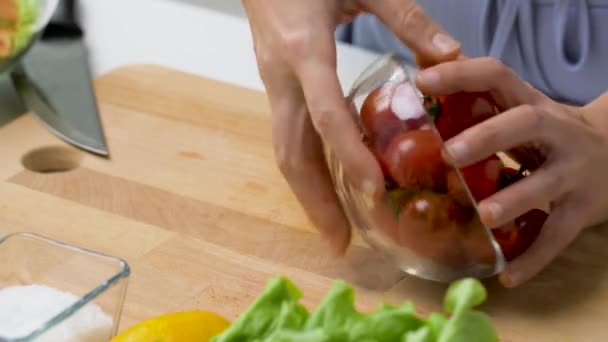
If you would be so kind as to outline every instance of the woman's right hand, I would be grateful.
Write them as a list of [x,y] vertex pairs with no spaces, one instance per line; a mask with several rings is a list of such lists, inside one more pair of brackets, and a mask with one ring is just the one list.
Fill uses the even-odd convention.
[[425,66],[456,58],[460,52],[460,46],[428,18],[420,7],[411,0],[242,0],[250,22],[259,71],[267,92],[272,114],[272,131],[275,155],[280,169],[311,221],[330,243],[334,252],[341,255],[350,243],[350,229],[337,197],[325,160],[321,139],[329,145],[344,166],[349,179],[365,193],[373,195],[383,188],[384,180],[379,166],[361,140],[359,131],[350,117],[348,105],[343,94],[336,72],[336,47],[334,32],[339,23],[348,22],[361,12],[367,12],[377,16],[415,53],[418,64]]

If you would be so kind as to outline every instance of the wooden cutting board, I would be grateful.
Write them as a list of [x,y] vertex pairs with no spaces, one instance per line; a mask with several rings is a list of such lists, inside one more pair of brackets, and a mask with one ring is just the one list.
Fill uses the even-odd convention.
[[[111,160],[94,157],[71,148],[50,134],[29,113],[0,128],[0,234],[18,231],[30,231],[126,259],[133,269],[121,323],[121,330],[151,316],[182,309],[214,310],[232,320],[262,290],[268,278],[282,273],[290,277],[304,290],[306,306],[315,306],[336,277],[357,284],[358,305],[363,309],[373,309],[381,298],[395,303],[412,298],[422,313],[440,309],[445,286],[408,277],[381,259],[357,239],[345,259],[334,259],[307,219],[275,166],[271,145],[269,111],[264,94],[156,66],[129,66],[114,71],[94,81],[111,154]],[[505,291],[494,281],[488,281],[490,300],[483,308],[495,320],[503,341],[608,341],[608,327],[604,322],[608,316],[608,232],[599,227],[587,232],[557,261],[541,275],[522,288]],[[63,172],[42,172],[54,166],[71,169]]]

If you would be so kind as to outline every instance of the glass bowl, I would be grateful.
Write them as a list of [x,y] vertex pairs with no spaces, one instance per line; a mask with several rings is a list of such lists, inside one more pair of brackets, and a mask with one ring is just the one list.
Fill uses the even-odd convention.
[[[83,249],[30,233],[16,233],[0,238],[0,304],[12,312],[26,311],[26,305],[46,313],[33,315],[29,323],[13,317],[13,321],[19,328],[0,323],[0,342],[20,342],[24,341],[67,342],[75,341],[106,342],[116,334],[126,291],[130,270],[128,264],[123,260]],[[38,302],[31,302],[34,295]],[[65,336],[66,331],[71,338]]]
[[58,4],[58,0],[2,0],[0,3],[0,75],[11,68],[28,50],[37,39],[50,20]]
[[[440,153],[443,148],[443,141],[426,106],[425,99],[415,86],[415,69],[392,55],[385,55],[377,60],[365,70],[355,82],[347,96],[352,109],[352,116],[360,130],[365,143],[376,157],[386,179],[386,189],[373,198],[367,196],[349,181],[348,174],[329,146],[325,144],[325,154],[336,190],[350,223],[371,246],[394,260],[402,270],[412,275],[433,281],[446,282],[463,277],[487,278],[496,275],[504,268],[505,258],[491,230],[480,222],[476,203],[460,171],[445,163]],[[395,126],[400,133],[387,133],[392,138],[386,139],[385,131],[370,132],[377,125],[389,122],[381,116],[392,111]],[[360,114],[369,110],[370,103],[379,108],[378,122],[369,121],[367,116]],[[376,98],[372,101],[365,101],[373,91]]]

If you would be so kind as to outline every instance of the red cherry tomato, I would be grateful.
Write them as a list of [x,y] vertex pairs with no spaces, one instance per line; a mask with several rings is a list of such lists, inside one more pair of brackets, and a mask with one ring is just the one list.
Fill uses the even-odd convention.
[[[488,197],[498,191],[498,186],[503,164],[500,158],[495,155],[460,170],[463,177],[473,196],[476,201],[480,201]],[[470,201],[467,195],[466,191],[455,170],[451,170],[448,174],[447,179],[448,193],[458,200],[461,205],[471,205]]]
[[537,209],[533,209],[510,223],[500,228],[494,229],[492,231],[495,238],[502,250],[506,260],[510,261],[516,258],[525,252],[532,244],[536,239],[540,232],[548,216],[547,212]]
[[397,136],[392,140],[383,156],[389,171],[390,175],[398,185],[407,189],[433,189],[441,191],[445,188],[446,176],[446,165],[441,156],[441,142],[438,136],[432,130],[413,130],[401,134]]
[[464,187],[460,179],[457,174],[455,170],[450,170],[447,174],[447,184],[448,194],[453,198],[460,204],[466,206],[471,206],[472,204]]
[[385,176],[389,174],[388,167],[382,157],[382,154],[392,139],[397,135],[405,130],[405,125],[393,112],[391,108],[391,103],[397,84],[388,83],[373,90],[367,97],[362,105],[360,118],[365,139],[366,144],[378,161]]
[[375,146],[374,145],[372,141],[368,139],[367,138],[364,142],[368,148],[372,153],[379,164],[383,173],[383,174],[387,180],[388,181],[390,181],[389,167],[388,166],[382,155],[381,151]]
[[458,134],[464,130],[498,113],[498,110],[493,99],[488,93],[472,92],[460,92],[451,95],[447,95],[440,104],[440,108],[436,116],[435,124],[443,139],[447,140]]
[[467,258],[469,263],[474,263],[478,265],[486,265],[491,268],[496,262],[496,252],[492,243],[484,226],[477,215],[474,215],[472,220],[469,223],[467,232],[461,236],[463,253]]
[[369,139],[370,145],[380,153],[384,152],[391,140],[397,135],[405,130],[405,123],[400,120],[391,109],[392,98],[397,85],[392,83],[388,83],[377,88],[370,93],[365,100],[362,106],[360,119],[363,127],[364,133]]
[[470,212],[460,207],[452,198],[447,195],[427,191],[423,191],[412,197],[403,208],[400,214],[397,229],[398,244],[406,247],[420,256],[431,257],[445,257],[451,254],[458,253],[457,242],[459,235],[460,225]]

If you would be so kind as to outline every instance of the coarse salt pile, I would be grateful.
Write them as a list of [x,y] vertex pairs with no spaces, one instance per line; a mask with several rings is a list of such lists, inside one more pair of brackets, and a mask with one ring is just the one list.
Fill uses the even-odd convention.
[[[80,299],[73,294],[42,285],[28,285],[26,286],[13,286],[0,289],[0,337],[9,338],[23,337],[31,333]],[[99,306],[93,303],[89,303],[67,319],[34,340],[38,342],[107,342],[113,326],[113,319],[103,312]]]

